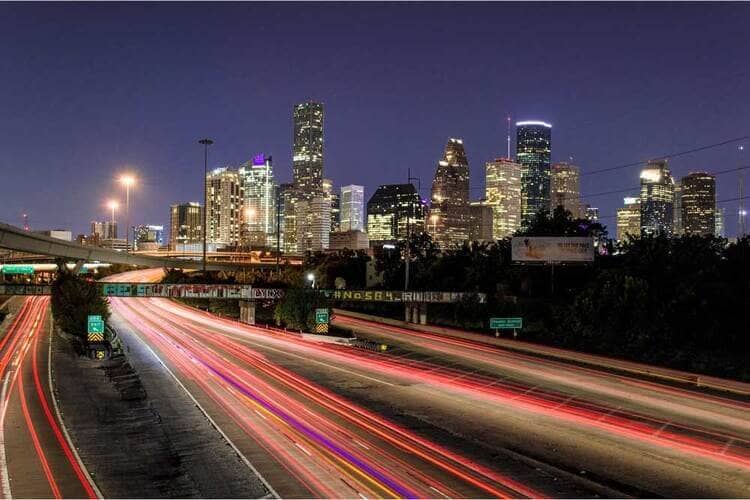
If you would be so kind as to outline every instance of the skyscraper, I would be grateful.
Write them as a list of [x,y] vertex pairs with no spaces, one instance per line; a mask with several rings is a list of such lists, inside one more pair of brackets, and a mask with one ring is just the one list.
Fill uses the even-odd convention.
[[641,231],[642,235],[654,235],[663,234],[672,237],[673,223],[674,182],[665,160],[653,160],[648,162],[640,175],[641,188],[640,195]]
[[280,240],[282,252],[290,254],[298,253],[297,236],[296,203],[301,200],[301,195],[292,183],[279,184],[277,195],[277,201],[279,222]]
[[238,172],[225,167],[215,169],[209,172],[206,178],[207,200],[207,242],[219,245],[236,246],[240,241],[241,215],[241,186]]
[[682,188],[681,181],[675,179],[674,186],[673,219],[673,236],[679,236],[683,235],[682,206]]
[[135,227],[134,236],[135,249],[140,251],[151,250],[157,250],[163,245],[163,226],[159,225],[140,225]]
[[724,222],[725,208],[719,207],[717,202],[715,206],[715,233],[714,231],[715,236],[723,238],[725,237],[725,231]]
[[380,241],[378,242],[405,240],[408,233],[415,234],[425,230],[425,206],[413,184],[393,184],[379,186],[367,203],[367,231],[370,241]]
[[551,147],[551,125],[541,121],[522,121],[516,123],[517,131],[517,143],[516,150],[517,162],[522,165],[522,225],[527,226],[539,210],[550,210],[550,169]]
[[430,211],[430,218],[436,222],[428,228],[431,233],[435,242],[442,248],[455,244],[459,244],[468,239],[470,219],[469,208],[469,166],[463,143],[461,139],[450,138],[446,145],[443,159],[439,162],[433,182]]
[[340,231],[347,231],[356,230],[363,231],[365,226],[364,197],[364,186],[356,185],[341,186],[340,207]]
[[330,227],[329,232],[338,232],[340,229],[340,198],[338,194],[334,192],[333,185],[333,181],[329,179],[323,179],[323,196],[328,199],[330,206]]
[[203,209],[199,203],[195,202],[181,204],[173,204],[170,208],[170,235],[169,246],[171,250],[177,250],[179,246],[192,245],[196,245],[196,248],[202,244],[202,231]]
[[469,213],[470,213],[469,240],[474,241],[484,242],[493,240],[493,212],[492,207],[487,204],[485,200],[479,200],[470,202]]
[[303,198],[308,200],[315,196],[320,196],[323,190],[323,153],[324,149],[323,128],[323,103],[310,101],[295,105],[293,113],[294,126],[293,137],[293,181],[295,186],[300,192]]
[[640,236],[641,232],[641,226],[640,199],[635,197],[626,197],[624,200],[624,207],[617,210],[617,241],[625,241],[628,235],[635,237]]
[[580,188],[580,176],[579,167],[566,162],[559,162],[551,166],[551,178],[550,182],[551,202],[550,211],[554,211],[559,206],[570,212],[574,219],[582,216],[581,211]]
[[499,158],[493,161],[487,162],[485,166],[485,192],[486,204],[492,208],[493,214],[493,239],[500,239],[513,235],[521,226],[521,174],[522,166],[508,158]]
[[305,252],[307,251],[316,252],[325,250],[329,248],[329,243],[331,220],[331,203],[329,198],[325,196],[317,196],[307,200],[301,199],[295,203],[295,210],[297,229],[297,246],[298,252]]
[[113,221],[92,221],[90,234],[96,238],[99,241],[106,239],[117,239],[118,235],[117,227],[117,223]]
[[703,172],[695,172],[681,178],[681,210],[682,228],[685,235],[714,235],[715,228],[716,183],[714,175]]
[[264,246],[275,246],[274,236],[276,229],[276,197],[272,161],[272,157],[262,154],[254,155],[252,160],[242,164],[238,171],[242,187],[242,244]]

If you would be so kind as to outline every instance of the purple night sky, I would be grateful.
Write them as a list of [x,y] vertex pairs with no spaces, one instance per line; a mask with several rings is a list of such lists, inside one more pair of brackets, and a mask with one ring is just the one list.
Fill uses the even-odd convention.
[[[118,173],[130,169],[141,181],[131,194],[133,223],[168,224],[168,204],[202,199],[201,183],[203,154],[198,138],[213,137],[209,168],[242,163],[261,152],[273,156],[277,181],[291,180],[292,104],[311,98],[325,102],[325,174],[337,186],[364,183],[368,200],[378,184],[405,182],[408,168],[421,178],[422,196],[427,196],[436,164],[448,137],[463,137],[471,166],[473,199],[483,194],[484,161],[506,154],[506,117],[543,120],[553,123],[552,161],[574,159],[584,173],[750,134],[750,76],[747,64],[749,4],[561,4],[457,4],[441,3],[419,4],[136,4],[0,4],[0,163],[3,188],[0,221],[21,226],[21,214],[28,211],[32,229],[68,228],[87,233],[90,220],[108,218],[106,199],[125,196],[114,180]],[[672,160],[672,173],[679,178],[693,170],[717,171],[745,164],[734,144]],[[638,167],[582,177],[583,195],[638,186]],[[615,213],[625,193],[583,199],[599,209],[613,235]],[[737,197],[737,173],[718,176],[718,200]],[[736,232],[737,202],[725,203],[728,236]]]

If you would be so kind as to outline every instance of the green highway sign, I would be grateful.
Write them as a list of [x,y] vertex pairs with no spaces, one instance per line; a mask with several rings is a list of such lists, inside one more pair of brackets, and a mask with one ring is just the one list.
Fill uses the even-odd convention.
[[317,308],[315,311],[315,316],[316,324],[329,324],[329,310],[326,308]]
[[89,315],[87,319],[87,333],[92,334],[104,334],[104,321],[100,315]]
[[523,322],[521,317],[517,317],[513,318],[490,318],[490,329],[522,329]]
[[34,273],[34,269],[32,265],[19,265],[7,264],[2,266],[2,274],[18,274],[29,275]]

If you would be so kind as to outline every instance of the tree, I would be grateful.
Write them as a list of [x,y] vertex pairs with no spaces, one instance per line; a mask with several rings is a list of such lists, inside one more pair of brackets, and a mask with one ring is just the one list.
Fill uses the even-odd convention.
[[95,282],[78,277],[67,270],[65,266],[61,266],[56,278],[52,285],[51,305],[53,314],[57,323],[65,332],[85,339],[87,335],[87,316],[92,315],[100,315],[105,321],[110,317],[109,302],[101,296]]
[[274,315],[277,325],[282,325],[292,329],[306,331],[312,331],[315,326],[315,309],[320,308],[326,308],[331,307],[328,299],[321,293],[312,289],[288,289],[284,297],[276,306]]

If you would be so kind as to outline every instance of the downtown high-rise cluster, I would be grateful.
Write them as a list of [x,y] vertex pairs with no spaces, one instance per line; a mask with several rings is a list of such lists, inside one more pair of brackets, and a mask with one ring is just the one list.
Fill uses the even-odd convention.
[[[508,237],[530,224],[539,212],[562,207],[575,218],[598,221],[598,209],[582,203],[580,191],[580,168],[570,161],[552,163],[552,125],[542,121],[516,121],[515,157],[511,157],[509,126],[507,155],[485,162],[484,197],[471,200],[469,159],[462,138],[449,138],[436,166],[428,204],[410,178],[407,183],[380,185],[365,204],[364,186],[348,185],[335,192],[332,181],[325,177],[324,105],[320,102],[309,101],[293,106],[292,153],[292,183],[275,184],[272,157],[259,153],[236,168],[224,167],[209,171],[206,178],[206,207],[191,203],[171,206],[170,245],[171,250],[198,250],[202,236],[201,219],[206,209],[207,239],[210,249],[277,249],[287,254],[347,248],[366,249],[372,244],[391,244],[407,239],[410,234],[427,232],[441,249],[468,241],[488,241]],[[693,173],[674,183],[665,160],[653,160],[642,171],[640,196],[626,198],[624,207],[617,212],[617,239],[624,239],[627,234],[641,235],[721,234],[721,213],[716,209],[715,178],[706,172]]]

